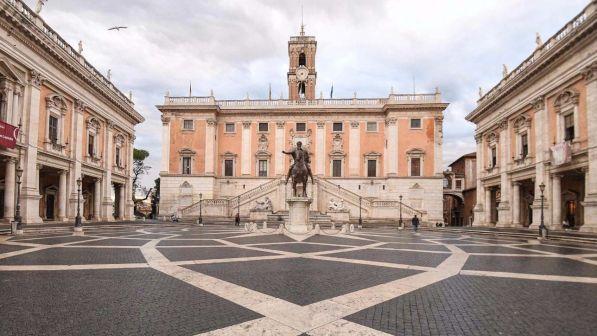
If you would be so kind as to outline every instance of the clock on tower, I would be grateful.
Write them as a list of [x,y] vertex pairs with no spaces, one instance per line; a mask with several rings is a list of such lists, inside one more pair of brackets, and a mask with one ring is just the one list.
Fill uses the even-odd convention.
[[301,27],[301,31],[299,36],[292,36],[288,42],[289,64],[288,78],[289,96],[289,100],[315,100],[315,87],[317,74],[315,70],[315,56],[317,44],[314,36],[306,36],[304,33],[304,27]]

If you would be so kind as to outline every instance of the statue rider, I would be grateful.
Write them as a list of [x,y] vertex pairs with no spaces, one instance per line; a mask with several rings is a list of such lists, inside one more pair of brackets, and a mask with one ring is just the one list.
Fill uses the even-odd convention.
[[297,162],[304,161],[305,165],[307,169],[308,175],[313,183],[313,178],[310,166],[310,160],[308,151],[302,148],[302,142],[298,141],[295,148],[291,152],[281,151],[285,154],[291,155],[293,158],[293,164],[289,167],[288,173],[286,177],[286,183],[288,183],[288,179],[292,174],[292,170]]

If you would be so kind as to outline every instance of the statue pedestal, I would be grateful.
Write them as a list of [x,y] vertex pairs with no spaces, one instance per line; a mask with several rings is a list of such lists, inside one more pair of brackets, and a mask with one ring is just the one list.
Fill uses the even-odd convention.
[[309,223],[309,210],[312,199],[303,197],[291,197],[286,200],[289,207],[289,218],[286,227],[289,232],[299,234],[306,233],[311,230],[311,226]]
[[273,212],[269,211],[271,210],[263,209],[251,209],[249,215],[249,220],[252,221],[262,221],[267,220],[268,215]]
[[345,223],[349,222],[350,216],[349,217],[350,214],[348,209],[343,209],[339,210],[328,210],[327,213],[330,217],[333,222],[340,223]]

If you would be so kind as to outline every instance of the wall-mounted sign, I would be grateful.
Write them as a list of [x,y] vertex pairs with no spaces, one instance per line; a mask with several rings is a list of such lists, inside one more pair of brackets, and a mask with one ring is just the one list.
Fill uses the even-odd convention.
[[14,126],[0,120],[0,146],[7,148],[12,148],[11,149],[16,147],[17,138],[19,129]]

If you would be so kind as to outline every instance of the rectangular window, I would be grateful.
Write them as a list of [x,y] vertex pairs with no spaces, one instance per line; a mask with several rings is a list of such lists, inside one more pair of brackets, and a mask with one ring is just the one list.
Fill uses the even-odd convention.
[[228,159],[224,161],[224,176],[232,177],[234,174],[233,160],[229,159]]
[[58,118],[54,117],[55,116],[50,116],[49,119],[49,137],[50,141],[54,144],[58,143]]
[[495,167],[497,164],[497,151],[496,147],[492,147],[491,150],[491,167]]
[[456,189],[460,190],[461,188],[462,190],[462,180],[456,180],[455,186],[456,184]]
[[115,154],[115,162],[118,167],[122,166],[121,165],[120,160],[120,152],[121,148],[120,147],[116,147]]
[[343,123],[339,122],[334,122],[333,125],[333,132],[342,132],[343,130]]
[[93,134],[89,134],[88,139],[88,155],[91,157],[93,157],[95,153],[95,138]]
[[420,129],[421,127],[421,119],[417,118],[413,118],[415,119],[410,119],[410,128],[415,129]]
[[182,174],[191,174],[191,157],[183,157],[182,160]]
[[522,134],[521,137],[521,154],[522,158],[526,158],[528,154],[529,150],[528,141],[528,135],[526,134]]
[[194,121],[192,120],[183,120],[183,129],[186,130],[193,130],[194,128]]
[[258,126],[259,132],[268,132],[268,123],[259,123]]
[[306,131],[306,123],[296,123],[296,131],[298,132],[302,132]]
[[574,138],[575,127],[573,114],[569,114],[564,117],[565,136],[564,140],[567,141],[573,140]]
[[263,177],[267,177],[268,175],[267,169],[268,167],[268,161],[266,160],[259,160],[258,165],[258,176]]
[[367,132],[377,132],[378,130],[377,126],[377,122],[367,122],[366,127]]
[[411,158],[411,176],[421,176],[421,159],[419,158]]
[[375,177],[377,172],[377,166],[376,168],[377,160],[368,160],[367,163],[367,176],[370,177]]
[[333,160],[332,163],[332,176],[335,177],[341,177],[342,175],[342,160]]
[[234,133],[235,131],[235,124],[233,123],[226,123],[225,126],[225,132],[228,133]]

